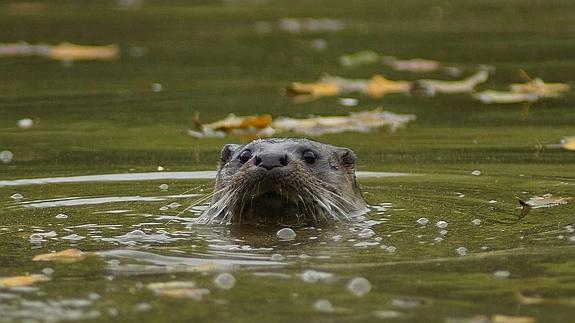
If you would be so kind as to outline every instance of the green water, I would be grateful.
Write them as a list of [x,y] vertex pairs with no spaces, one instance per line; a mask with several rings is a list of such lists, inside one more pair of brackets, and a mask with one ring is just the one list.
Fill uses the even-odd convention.
[[[461,67],[465,76],[484,63],[496,67],[496,73],[478,89],[505,89],[507,84],[522,81],[517,72],[520,68],[547,81],[572,83],[575,73],[574,2],[565,0],[543,1],[230,1],[224,2],[144,1],[143,7],[121,10],[112,2],[69,1],[31,2],[26,6],[10,0],[0,4],[0,41],[56,44],[62,40],[83,44],[119,44],[123,56],[116,62],[77,62],[69,66],[38,57],[0,58],[0,149],[14,152],[13,162],[0,165],[0,277],[47,273],[52,280],[27,287],[0,290],[0,320],[33,322],[71,320],[130,321],[339,322],[388,320],[440,322],[495,314],[532,317],[541,322],[569,322],[575,314],[575,251],[572,240],[575,209],[573,201],[555,207],[534,209],[522,218],[517,200],[548,193],[567,198],[575,196],[575,153],[563,150],[542,148],[575,133],[575,97],[572,92],[561,98],[541,100],[530,106],[527,116],[523,105],[485,105],[465,95],[442,95],[432,98],[392,94],[378,100],[360,96],[358,107],[341,107],[334,97],[297,105],[279,94],[279,89],[292,81],[312,81],[325,73],[365,79],[378,72],[391,79],[452,78],[441,72],[421,74],[398,72],[379,65],[348,69],[338,66],[338,56],[366,49],[402,58],[423,57]],[[359,157],[358,171],[402,172],[412,176],[364,177],[359,181],[370,205],[374,236],[360,237],[361,227],[345,224],[327,228],[299,228],[295,241],[278,241],[275,228],[225,227],[197,227],[188,221],[202,210],[180,214],[184,207],[211,191],[210,179],[149,179],[142,174],[133,181],[94,181],[13,185],[17,179],[156,172],[160,165],[168,172],[214,170],[222,144],[246,141],[238,137],[197,140],[187,135],[197,110],[203,122],[215,121],[231,113],[242,115],[269,113],[276,116],[341,115],[378,106],[392,112],[416,114],[417,120],[395,133],[380,131],[321,136],[317,140],[352,148]],[[343,30],[293,33],[278,30],[277,20],[287,17],[334,18],[346,24]],[[211,292],[200,300],[157,295],[146,287],[150,282],[191,281]],[[33,262],[33,256],[72,247],[99,254],[73,264]],[[358,298],[345,287],[355,276],[368,279],[372,291]],[[222,271],[232,273],[237,280],[233,289],[220,289],[213,281]],[[313,306],[319,299],[331,302],[334,311],[324,313]],[[311,283],[309,269],[331,274],[329,278]],[[544,299],[543,304],[523,304],[517,294]],[[264,21],[273,26],[270,33],[256,33],[256,23]],[[20,129],[16,123],[25,117],[35,120],[32,129]],[[314,39],[324,39],[328,49],[319,52],[310,45]],[[35,242],[31,234],[52,231],[57,234]],[[141,58],[129,54],[133,46],[146,49]],[[135,230],[145,231],[145,238],[124,235]],[[449,222],[445,233],[435,226],[440,221]],[[152,83],[162,84],[162,92],[152,92]],[[425,226],[416,222],[422,216],[430,220]],[[159,184],[169,184],[168,190],[159,190]],[[74,233],[85,239],[69,240]],[[197,263],[209,262],[198,270]],[[11,199],[17,192],[23,199]]]

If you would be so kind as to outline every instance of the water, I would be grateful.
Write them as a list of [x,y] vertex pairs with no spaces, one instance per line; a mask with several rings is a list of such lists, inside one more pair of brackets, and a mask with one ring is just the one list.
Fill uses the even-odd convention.
[[[62,63],[36,57],[0,58],[0,207],[0,277],[41,274],[50,280],[27,286],[0,288],[0,316],[7,321],[155,321],[366,321],[395,319],[436,322],[499,315],[532,317],[541,322],[568,322],[575,314],[574,258],[575,170],[573,152],[545,147],[575,133],[574,94],[525,105],[484,105],[466,95],[438,95],[433,98],[391,94],[380,99],[357,96],[353,106],[343,105],[335,97],[297,104],[277,92],[291,81],[313,81],[325,73],[363,79],[380,72],[390,79],[451,78],[441,72],[420,74],[394,71],[384,66],[340,67],[339,56],[366,49],[400,58],[420,57],[438,59],[471,74],[480,63],[494,66],[497,72],[480,89],[504,89],[509,82],[521,82],[517,69],[551,82],[573,82],[575,43],[572,38],[574,4],[567,0],[538,1],[379,1],[345,2],[340,0],[302,5],[287,1],[233,1],[186,4],[182,2],[128,1],[89,4],[72,1],[26,4],[11,0],[0,4],[0,38],[5,42],[119,44],[123,54],[119,61]],[[277,227],[197,226],[194,221],[206,204],[185,208],[209,194],[222,144],[250,140],[242,137],[197,140],[187,135],[197,110],[203,123],[234,114],[270,113],[274,116],[343,115],[380,106],[392,112],[415,114],[418,120],[394,133],[383,131],[321,136],[318,140],[352,148],[358,156],[359,183],[371,209],[365,222],[324,227],[295,228],[293,240],[278,240]],[[567,202],[524,211],[518,202],[549,193]],[[72,248],[84,251],[56,262],[33,261],[34,256]],[[321,39],[322,50],[312,45]]]

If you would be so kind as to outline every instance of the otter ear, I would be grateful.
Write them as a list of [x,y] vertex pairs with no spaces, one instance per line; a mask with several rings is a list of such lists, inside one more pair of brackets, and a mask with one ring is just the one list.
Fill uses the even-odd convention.
[[241,145],[233,144],[227,144],[225,145],[224,145],[221,151],[220,158],[220,166],[222,166],[229,162],[234,153],[240,146]]
[[338,148],[338,149],[337,153],[341,162],[344,167],[348,169],[353,170],[356,162],[356,156],[354,152],[350,149],[346,148]]

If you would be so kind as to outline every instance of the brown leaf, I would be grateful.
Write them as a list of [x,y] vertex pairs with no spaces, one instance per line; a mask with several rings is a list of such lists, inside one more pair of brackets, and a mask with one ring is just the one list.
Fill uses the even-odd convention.
[[48,281],[51,279],[47,276],[39,274],[34,275],[27,275],[10,277],[0,278],[0,287],[12,287],[29,286],[34,284],[38,282],[43,282]]
[[38,255],[33,258],[33,261],[50,261],[64,263],[73,263],[82,261],[86,259],[91,253],[82,252],[81,250],[77,249],[68,249],[58,252]]

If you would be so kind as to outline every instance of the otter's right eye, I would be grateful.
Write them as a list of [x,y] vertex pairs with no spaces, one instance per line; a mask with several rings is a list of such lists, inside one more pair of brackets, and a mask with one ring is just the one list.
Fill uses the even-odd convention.
[[252,151],[248,149],[241,152],[238,158],[239,159],[241,163],[246,163],[252,156]]
[[312,151],[308,150],[303,153],[302,158],[307,164],[314,164],[317,158],[317,156]]

